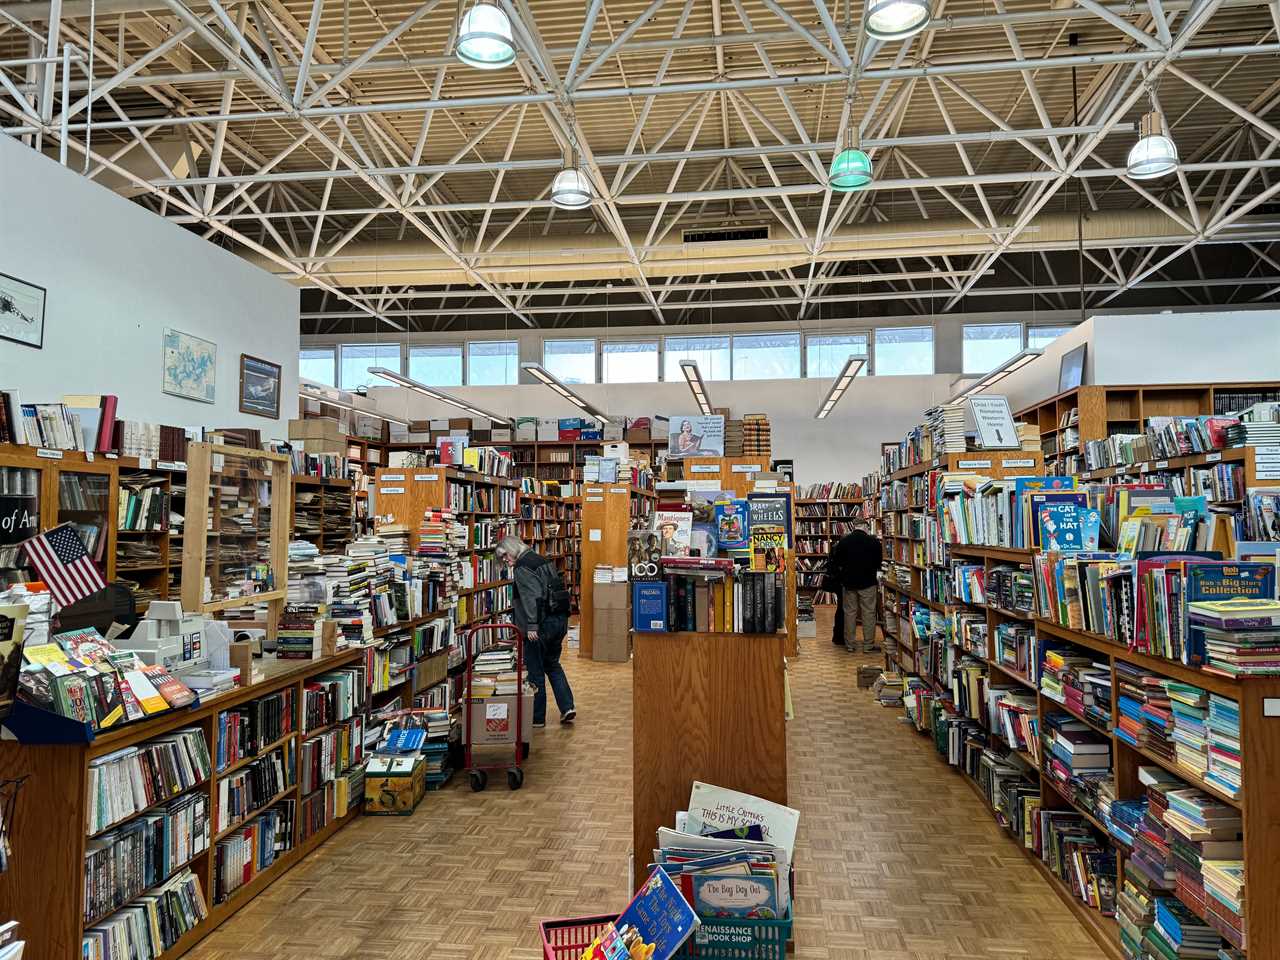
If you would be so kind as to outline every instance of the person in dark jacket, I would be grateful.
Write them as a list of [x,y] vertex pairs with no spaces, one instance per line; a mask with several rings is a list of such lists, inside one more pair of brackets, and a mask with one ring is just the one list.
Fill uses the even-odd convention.
[[[535,687],[532,723],[535,728],[545,727],[547,701],[546,684],[550,682],[562,724],[571,724],[576,716],[572,690],[560,662],[562,647],[568,624],[567,599],[560,575],[551,561],[539,555],[516,536],[505,536],[498,542],[495,554],[500,563],[512,566],[514,584],[512,614],[514,622],[526,634],[524,656],[528,679]],[[565,596],[563,612],[555,610],[557,594]]]
[[840,586],[844,629],[844,643],[849,650],[854,651],[857,625],[861,619],[862,631],[862,651],[867,654],[876,650],[875,637],[878,592],[877,575],[881,565],[883,553],[880,541],[860,525],[832,546],[827,565],[828,575]]

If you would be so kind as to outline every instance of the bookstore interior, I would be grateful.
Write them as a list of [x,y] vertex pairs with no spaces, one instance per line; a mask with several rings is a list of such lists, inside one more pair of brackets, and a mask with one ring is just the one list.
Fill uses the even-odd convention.
[[469,0],[392,5],[170,0],[0,2],[0,903],[0,960],[297,960],[328,957],[519,960],[977,960],[1280,960],[1280,255],[1275,2],[844,2]]

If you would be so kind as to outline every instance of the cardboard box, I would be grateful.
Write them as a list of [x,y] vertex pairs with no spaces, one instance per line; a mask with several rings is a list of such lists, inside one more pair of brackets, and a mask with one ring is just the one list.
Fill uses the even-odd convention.
[[364,813],[368,815],[396,815],[403,816],[411,814],[426,793],[425,761],[418,757],[410,773],[366,773],[364,803]]
[[515,435],[514,439],[518,442],[528,442],[538,440],[538,430],[539,420],[535,417],[518,417],[515,422]]
[[472,419],[463,417],[465,418],[450,418],[448,421],[450,431],[470,431],[473,426]]
[[602,428],[602,436],[604,441],[620,441],[624,439],[625,431],[623,424],[613,421],[607,421]]
[[559,440],[559,420],[555,418],[538,418],[537,433],[536,439],[539,441],[555,441]]
[[[494,428],[490,431],[492,441],[496,443],[509,443],[513,441],[513,431],[509,428]],[[535,427],[535,437],[536,435],[536,425]]]
[[625,662],[630,659],[631,649],[630,622],[626,609],[598,609],[594,612],[592,657],[594,661],[614,662]]
[[620,583],[593,584],[593,610],[597,612],[604,610],[620,610],[625,612],[627,609],[630,585],[625,582]]
[[598,429],[584,429],[579,431],[579,440],[584,441],[603,441],[603,432]]
[[[516,720],[516,699],[514,695],[481,698],[472,703],[469,711],[464,711],[464,724],[469,722],[475,724],[472,742],[474,746],[494,746],[507,745],[514,749],[514,732]],[[533,699],[532,687],[526,686],[522,708],[522,743],[530,742],[532,723]]]
[[345,439],[341,441],[306,439],[301,441],[292,441],[292,445],[295,450],[301,450],[306,453],[317,454],[329,453],[345,455],[347,451],[347,445]]
[[431,432],[438,432],[447,433],[450,427],[450,421],[447,419],[433,419],[429,421]]
[[388,439],[390,443],[409,443],[410,432],[408,426],[404,424],[392,423],[388,423]]
[[470,441],[472,445],[489,444],[492,440],[492,431],[488,429],[474,429],[470,431]]
[[649,441],[664,441],[668,439],[669,431],[669,418],[656,415],[650,418],[649,431]]
[[616,459],[622,462],[629,460],[629,444],[625,442],[605,442],[603,448],[603,457]]
[[290,440],[317,440],[330,442],[338,445],[337,449],[345,449],[346,436],[336,419],[318,417],[296,420],[290,420],[288,426],[288,436]]
[[355,436],[380,441],[384,439],[385,422],[379,418],[364,414],[357,413],[353,415],[352,426]]

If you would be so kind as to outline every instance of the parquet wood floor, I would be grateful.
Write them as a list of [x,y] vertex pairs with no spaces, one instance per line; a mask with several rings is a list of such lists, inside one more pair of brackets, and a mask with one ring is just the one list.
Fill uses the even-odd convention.
[[[189,953],[190,960],[538,960],[537,918],[590,915],[625,905],[630,831],[630,665],[585,662],[566,650],[565,664],[575,690],[581,720],[571,729],[552,726],[536,734],[524,789],[510,793],[502,781],[475,795],[460,775],[443,792],[429,793],[412,818],[362,817],[342,830]],[[829,643],[829,608],[819,608],[819,639],[802,641],[802,654],[790,666],[796,716],[789,726],[790,802],[803,813],[797,848],[796,959],[827,960],[1093,960],[1104,956],[1033,866],[1010,844],[973,792],[936,757],[933,746],[854,686],[855,665],[863,660]]]

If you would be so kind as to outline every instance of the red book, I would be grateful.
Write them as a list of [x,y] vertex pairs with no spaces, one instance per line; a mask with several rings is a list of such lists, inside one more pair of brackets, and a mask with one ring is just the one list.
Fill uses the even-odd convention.
[[102,415],[100,419],[98,434],[95,445],[95,452],[108,452],[114,450],[116,413],[118,401],[117,395],[102,395],[101,404]]

